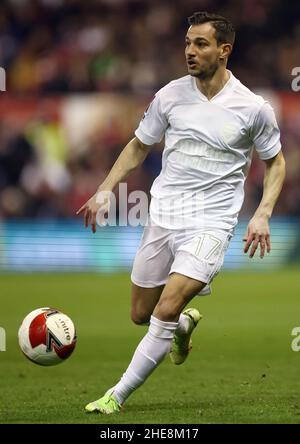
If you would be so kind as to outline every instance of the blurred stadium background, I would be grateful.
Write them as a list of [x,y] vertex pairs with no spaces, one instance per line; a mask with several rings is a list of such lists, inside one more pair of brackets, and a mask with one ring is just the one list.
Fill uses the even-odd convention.
[[[225,268],[272,268],[299,259],[300,175],[300,94],[291,90],[292,68],[300,65],[300,3],[275,0],[208,1],[148,0],[7,0],[0,3],[0,66],[6,70],[6,92],[1,92],[0,112],[0,271],[67,270],[111,272],[117,270],[129,270],[140,238],[141,228],[104,228],[95,237],[84,231],[80,221],[74,218],[75,211],[90,197],[108,172],[120,151],[131,138],[145,108],[157,90],[171,80],[186,74],[183,41],[187,25],[186,17],[196,10],[216,11],[233,19],[237,28],[237,39],[229,67],[241,81],[270,100],[275,109],[282,133],[282,142],[287,164],[287,179],[272,220],[273,250],[271,256],[264,261],[243,258],[241,240],[245,225],[259,203],[262,191],[263,164],[255,158],[247,181],[245,201],[236,234],[226,257]],[[149,191],[150,185],[159,172],[162,146],[156,146],[140,170],[128,178],[128,193],[135,189]]]

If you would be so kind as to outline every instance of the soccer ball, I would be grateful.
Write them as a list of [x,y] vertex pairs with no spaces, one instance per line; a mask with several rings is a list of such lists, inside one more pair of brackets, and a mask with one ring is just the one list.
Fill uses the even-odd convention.
[[45,366],[49,366],[56,365],[63,362],[72,354],[76,344],[76,333],[74,325],[70,318],[58,310],[46,307],[37,309],[28,314],[23,321],[18,333],[19,343],[21,350],[28,359],[37,364]]

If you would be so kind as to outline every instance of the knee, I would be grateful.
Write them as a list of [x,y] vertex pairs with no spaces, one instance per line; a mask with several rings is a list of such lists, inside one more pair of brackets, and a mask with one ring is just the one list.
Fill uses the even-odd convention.
[[131,311],[131,319],[134,324],[139,325],[145,325],[149,324],[150,320],[150,316],[143,313],[141,313],[133,309]]
[[164,299],[158,302],[157,306],[155,308],[153,315],[161,320],[168,322],[177,322],[181,311],[182,309],[182,304],[178,303],[170,298]]

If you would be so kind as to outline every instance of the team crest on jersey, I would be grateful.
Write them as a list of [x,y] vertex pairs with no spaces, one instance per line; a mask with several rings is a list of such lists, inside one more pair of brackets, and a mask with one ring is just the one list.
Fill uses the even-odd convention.
[[226,144],[233,143],[237,138],[239,134],[239,130],[238,126],[232,123],[228,122],[222,126],[220,131],[222,139]]

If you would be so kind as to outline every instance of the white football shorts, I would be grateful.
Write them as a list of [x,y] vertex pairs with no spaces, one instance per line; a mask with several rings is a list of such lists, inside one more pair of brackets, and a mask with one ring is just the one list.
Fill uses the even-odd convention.
[[166,284],[171,273],[176,272],[208,284],[202,290],[198,295],[209,295],[211,292],[210,284],[219,271],[223,264],[225,254],[232,236],[232,232],[219,229],[180,229],[172,230],[155,225],[152,220],[150,225],[145,226],[141,241],[134,260],[131,276],[132,283],[142,287],[151,288]]

